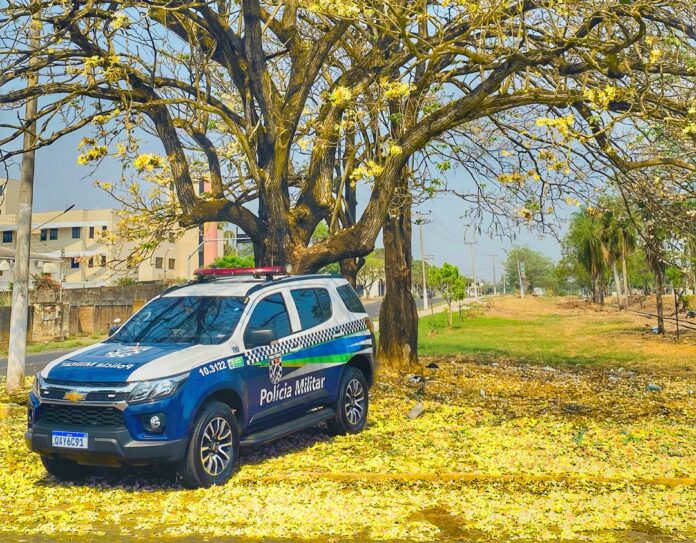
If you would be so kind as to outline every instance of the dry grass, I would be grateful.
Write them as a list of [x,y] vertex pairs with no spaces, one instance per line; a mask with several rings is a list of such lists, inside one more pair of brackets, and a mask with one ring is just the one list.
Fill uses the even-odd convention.
[[523,300],[509,296],[492,299],[478,308],[463,314],[461,319],[455,317],[454,327],[447,330],[445,314],[428,317],[421,322],[421,351],[427,355],[455,354],[489,358],[494,357],[555,366],[566,364],[617,366],[661,372],[689,374],[696,369],[696,336],[692,333],[677,341],[672,334],[662,337],[652,333],[653,321],[633,312],[619,312],[616,308],[596,306],[575,298],[540,298],[528,297]]

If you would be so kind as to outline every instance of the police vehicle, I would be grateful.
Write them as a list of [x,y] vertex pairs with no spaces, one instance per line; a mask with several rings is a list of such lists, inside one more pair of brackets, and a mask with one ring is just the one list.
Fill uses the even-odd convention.
[[194,488],[223,484],[230,478],[241,446],[255,446],[326,421],[333,433],[357,433],[365,426],[368,409],[368,391],[374,379],[373,336],[371,322],[353,288],[345,279],[324,275],[288,276],[281,267],[246,269],[198,269],[197,280],[169,290],[145,305],[103,343],[84,348],[51,362],[38,374],[29,398],[27,445],[39,454],[47,471],[62,480],[82,476],[85,465],[140,465],[156,463],[174,463],[186,485]]

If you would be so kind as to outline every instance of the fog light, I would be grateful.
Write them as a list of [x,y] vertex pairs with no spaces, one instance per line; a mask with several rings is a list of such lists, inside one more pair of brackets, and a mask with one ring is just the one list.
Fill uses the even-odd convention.
[[146,431],[156,433],[160,433],[164,431],[166,420],[166,416],[162,413],[156,413],[158,414],[147,415],[143,416],[143,425]]

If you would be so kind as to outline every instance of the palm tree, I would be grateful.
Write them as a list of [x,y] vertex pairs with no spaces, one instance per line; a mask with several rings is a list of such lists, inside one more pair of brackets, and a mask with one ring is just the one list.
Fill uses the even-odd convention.
[[617,298],[619,309],[622,307],[622,288],[617,266],[617,261],[621,255],[622,232],[614,210],[610,209],[605,211],[601,214],[600,219],[602,230],[602,251],[605,259],[609,267],[611,267],[617,292]]
[[621,308],[621,281],[617,267],[617,262],[621,259],[623,278],[623,290],[624,302],[623,307],[628,310],[630,295],[627,267],[627,256],[637,248],[637,232],[634,224],[626,214],[626,209],[621,201],[613,201],[601,217],[603,229],[603,242],[605,246],[605,255],[609,265],[612,269],[617,290],[619,306]]
[[593,302],[603,304],[606,285],[605,279],[607,268],[607,262],[605,256],[605,246],[603,242],[603,224],[597,217],[597,213],[590,209],[585,209],[580,212],[574,213],[570,226],[569,235],[570,242],[575,248],[578,261],[590,276],[592,282]]

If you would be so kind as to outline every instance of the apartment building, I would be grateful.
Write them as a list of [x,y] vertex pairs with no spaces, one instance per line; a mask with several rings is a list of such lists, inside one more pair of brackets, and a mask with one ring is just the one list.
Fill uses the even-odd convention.
[[[197,267],[207,265],[223,254],[222,232],[218,223],[210,223],[187,231],[181,238],[161,243],[152,253],[148,260],[129,270],[125,262],[133,243],[105,241],[109,232],[114,232],[121,218],[116,209],[72,209],[65,212],[59,210],[34,213],[32,218],[31,273],[48,273],[65,288],[77,288],[85,286],[103,286],[117,284],[121,279],[128,277],[138,281],[168,280],[173,281],[184,278],[190,278]],[[18,201],[18,181],[8,180],[0,193],[0,261],[5,261],[4,265],[0,262],[0,289],[6,289],[12,280],[12,270],[16,240]]]

